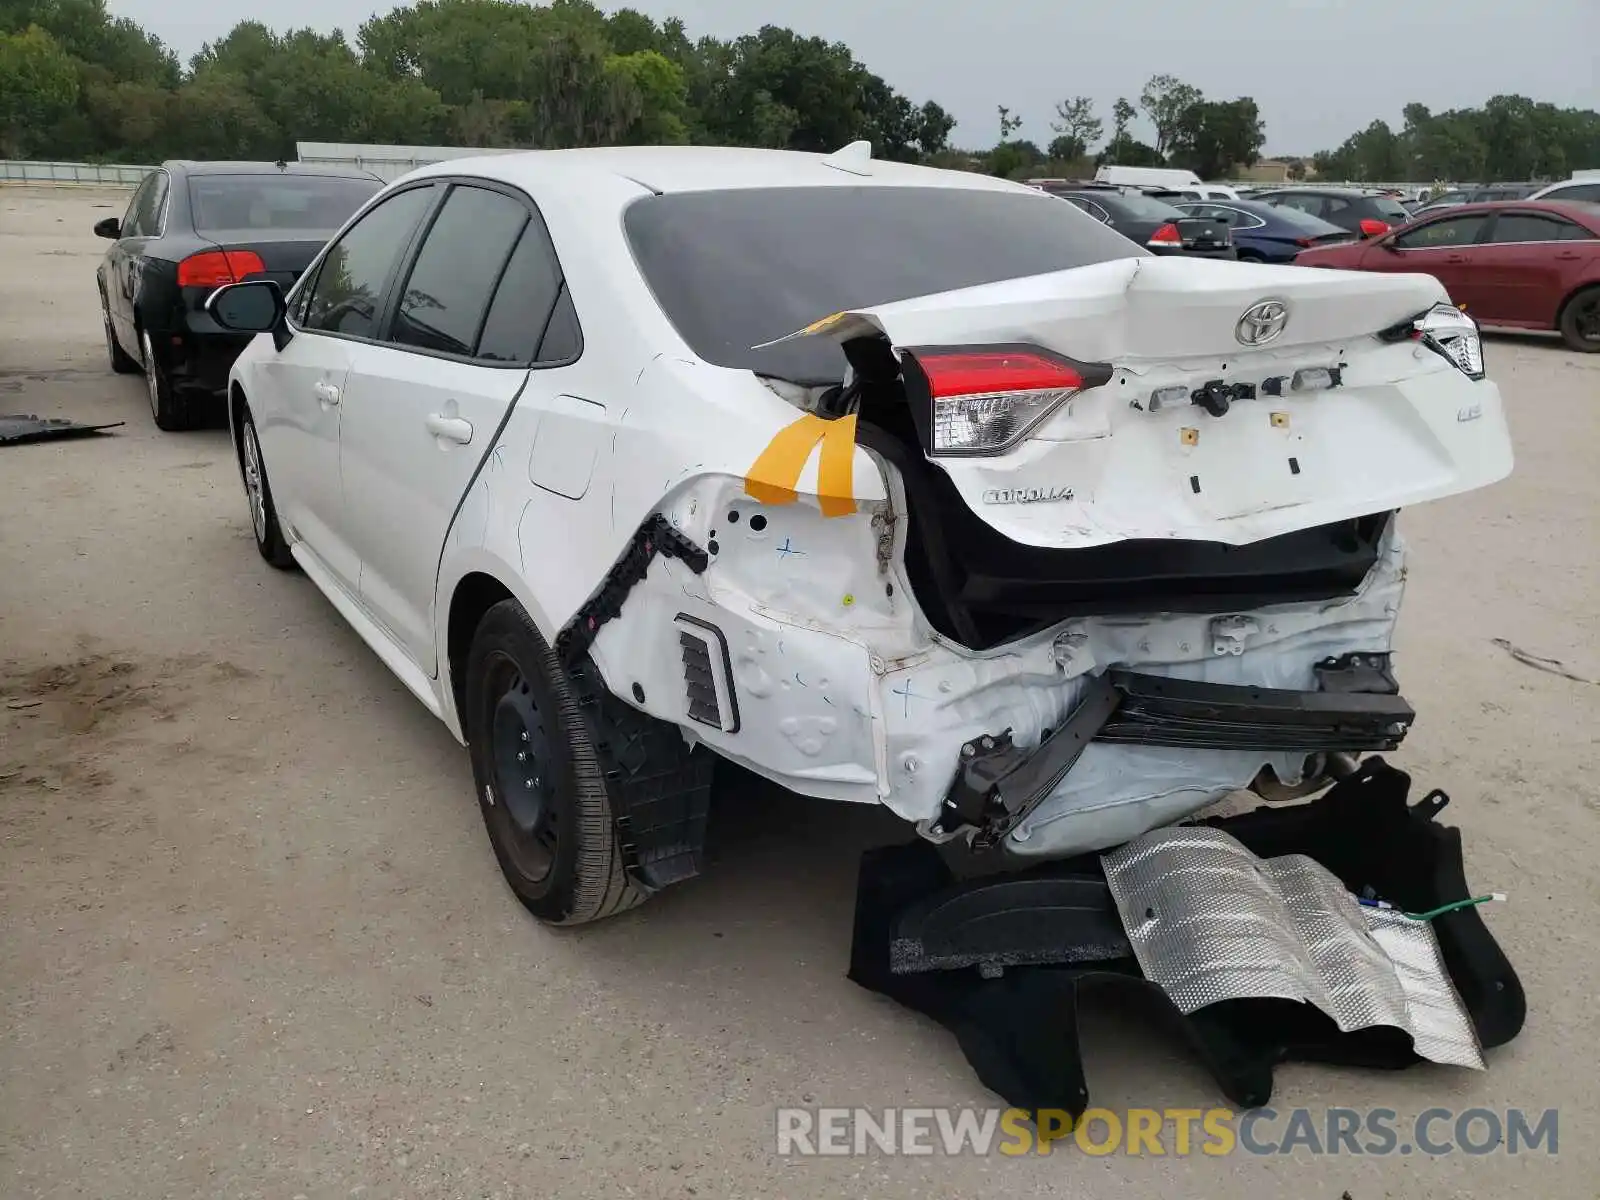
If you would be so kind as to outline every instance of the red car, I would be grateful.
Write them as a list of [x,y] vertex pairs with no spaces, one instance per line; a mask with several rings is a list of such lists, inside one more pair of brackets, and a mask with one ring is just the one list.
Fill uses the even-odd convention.
[[1559,331],[1570,349],[1600,353],[1600,204],[1565,201],[1511,201],[1462,205],[1428,216],[1380,238],[1301,251],[1293,261],[1299,266],[1432,274],[1444,285],[1453,301],[1484,325]]

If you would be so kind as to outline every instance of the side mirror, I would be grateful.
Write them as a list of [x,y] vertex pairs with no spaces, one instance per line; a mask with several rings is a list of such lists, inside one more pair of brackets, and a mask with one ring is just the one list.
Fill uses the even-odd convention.
[[115,217],[108,217],[101,220],[94,225],[93,230],[96,236],[111,240],[115,240],[121,237],[121,228],[119,219]]
[[285,299],[277,283],[270,280],[255,280],[221,286],[209,295],[204,304],[205,311],[223,328],[234,331],[254,333],[275,331],[282,323],[286,313]]

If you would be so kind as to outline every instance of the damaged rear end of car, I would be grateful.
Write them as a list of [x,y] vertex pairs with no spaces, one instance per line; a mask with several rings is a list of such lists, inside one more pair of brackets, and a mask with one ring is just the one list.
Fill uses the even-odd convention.
[[[1061,857],[1116,845],[1252,785],[1270,798],[1307,793],[1350,771],[1360,754],[1398,747],[1416,715],[1399,690],[1391,656],[1406,574],[1397,510],[1488,485],[1510,472],[1511,452],[1497,388],[1485,378],[1477,330],[1430,277],[1360,275],[1130,254],[835,313],[728,362],[792,412],[743,474],[689,473],[659,506],[666,526],[709,552],[698,571],[674,560],[630,607],[630,617],[584,638],[607,676],[651,674],[667,697],[642,704],[727,757],[802,794],[883,803],[935,841],[957,839],[1033,857]],[[655,393],[699,385],[687,364],[658,361],[640,380]],[[651,647],[659,625],[673,626],[672,655]],[[838,362],[831,380],[813,364]]]

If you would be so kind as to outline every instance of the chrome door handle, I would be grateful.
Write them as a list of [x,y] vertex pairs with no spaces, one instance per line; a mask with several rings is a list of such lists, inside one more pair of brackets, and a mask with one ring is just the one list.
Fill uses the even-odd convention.
[[337,386],[320,380],[314,387],[314,392],[319,402],[331,406],[337,405],[341,398],[341,389]]
[[473,427],[467,420],[457,417],[449,417],[442,413],[432,413],[427,416],[425,423],[429,432],[439,438],[462,444],[469,444],[473,436]]

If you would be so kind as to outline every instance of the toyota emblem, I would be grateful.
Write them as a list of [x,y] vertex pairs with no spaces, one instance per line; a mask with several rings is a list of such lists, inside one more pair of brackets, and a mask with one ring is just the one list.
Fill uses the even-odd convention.
[[1289,307],[1287,301],[1279,299],[1268,299],[1257,303],[1246,310],[1237,323],[1235,333],[1237,341],[1246,346],[1262,346],[1276,339],[1286,327],[1289,316]]

